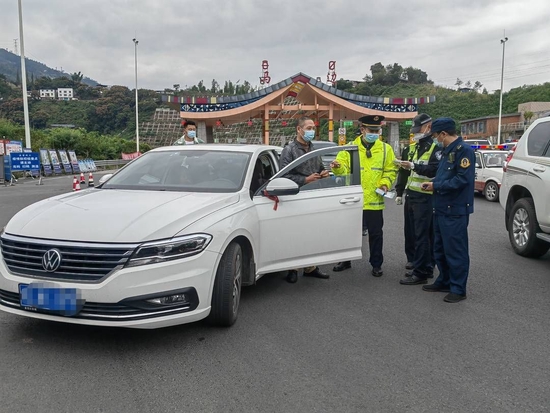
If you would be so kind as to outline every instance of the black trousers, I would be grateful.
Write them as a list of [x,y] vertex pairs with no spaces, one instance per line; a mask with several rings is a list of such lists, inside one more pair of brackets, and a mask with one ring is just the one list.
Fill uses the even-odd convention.
[[407,256],[407,260],[413,264],[414,268],[413,273],[421,279],[433,274],[434,263],[433,238],[433,208],[431,195],[411,193],[407,193],[405,200],[405,252]]
[[363,210],[363,228],[368,230],[370,256],[369,261],[373,268],[381,267],[383,263],[383,210]]

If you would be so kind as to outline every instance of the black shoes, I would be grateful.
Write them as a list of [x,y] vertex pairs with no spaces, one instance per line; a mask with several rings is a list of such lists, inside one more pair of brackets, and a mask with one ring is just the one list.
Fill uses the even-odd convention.
[[343,262],[339,262],[333,269],[333,271],[338,272],[340,272],[351,268],[351,261],[345,261]]
[[289,270],[286,279],[286,281],[290,283],[296,283],[298,279],[298,274],[296,270]]
[[439,285],[433,284],[429,285],[424,285],[422,288],[423,291],[432,292],[450,292],[450,291],[449,287],[444,287]]
[[413,270],[414,268],[414,266],[412,262],[407,262],[406,266],[405,267],[406,270]]
[[444,297],[444,301],[450,303],[457,303],[467,298],[466,295],[461,295],[453,293],[449,293]]
[[374,277],[381,277],[383,274],[383,272],[381,268],[379,267],[374,267],[371,272]]
[[306,277],[313,277],[323,279],[329,279],[330,276],[320,271],[318,267],[317,266],[314,270],[308,273],[304,272],[303,276]]
[[403,279],[399,281],[400,284],[405,285],[416,285],[427,284],[427,279],[417,277],[416,275],[412,275],[413,276],[407,276]]

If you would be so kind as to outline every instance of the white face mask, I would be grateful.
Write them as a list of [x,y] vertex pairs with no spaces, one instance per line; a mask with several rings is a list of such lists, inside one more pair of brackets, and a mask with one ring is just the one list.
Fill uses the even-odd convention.
[[417,133],[411,138],[413,142],[417,142],[425,136],[425,134],[423,133]]

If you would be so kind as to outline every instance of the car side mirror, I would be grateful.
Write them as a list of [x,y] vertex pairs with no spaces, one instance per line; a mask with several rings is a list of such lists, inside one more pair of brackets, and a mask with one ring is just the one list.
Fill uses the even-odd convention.
[[107,174],[103,176],[99,179],[99,181],[98,185],[102,185],[104,183],[113,176],[112,172],[111,174]]
[[287,178],[276,178],[269,182],[265,190],[268,196],[274,196],[295,195],[299,193],[299,186],[293,181]]
[[476,162],[475,164],[475,168],[481,168],[481,165],[480,164]]

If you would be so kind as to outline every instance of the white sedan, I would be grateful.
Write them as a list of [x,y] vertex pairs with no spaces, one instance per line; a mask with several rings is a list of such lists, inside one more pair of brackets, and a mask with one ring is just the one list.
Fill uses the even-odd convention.
[[[140,328],[155,328],[196,321],[208,317],[214,325],[232,326],[237,317],[242,286],[253,285],[266,273],[361,258],[362,193],[357,147],[335,148],[350,151],[353,168],[349,176],[328,178],[300,187],[284,176],[312,157],[326,155],[335,151],[329,148],[311,152],[279,171],[277,147],[257,145],[198,145],[165,147],[153,150],[134,160],[96,188],[57,196],[34,204],[17,213],[1,232],[0,283],[0,310],[28,317],[78,324]],[[326,242],[326,233],[337,235],[334,243]]]

